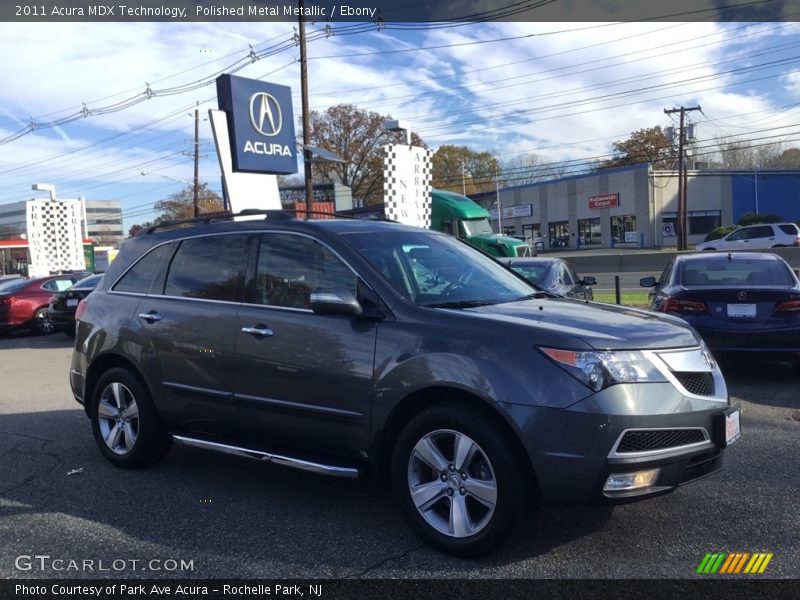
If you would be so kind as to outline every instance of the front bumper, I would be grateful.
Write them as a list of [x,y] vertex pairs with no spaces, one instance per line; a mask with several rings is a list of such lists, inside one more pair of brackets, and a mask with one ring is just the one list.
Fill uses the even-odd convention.
[[[730,408],[728,402],[715,399],[701,400],[694,396],[681,395],[671,383],[614,385],[566,409],[513,406],[512,417],[520,426],[543,499],[590,504],[614,504],[630,502],[670,492],[682,485],[720,470],[723,465],[723,448],[714,441],[719,439],[720,415]],[[650,449],[617,451],[622,436],[631,431],[698,431],[698,438],[677,445]],[[659,474],[650,487],[629,491],[606,492],[602,489],[610,474],[634,472],[658,468]]]

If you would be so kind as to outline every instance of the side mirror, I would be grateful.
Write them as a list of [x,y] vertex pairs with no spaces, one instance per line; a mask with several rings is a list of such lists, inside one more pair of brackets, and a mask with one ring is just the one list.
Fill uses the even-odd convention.
[[641,287],[654,287],[656,284],[656,278],[652,276],[648,277],[645,277],[640,279],[639,284]]
[[597,285],[597,282],[595,277],[591,276],[585,276],[582,280],[582,285],[586,286]]
[[317,314],[358,316],[362,313],[363,309],[353,293],[346,289],[342,288],[329,289],[314,291],[310,295],[310,305],[313,312]]

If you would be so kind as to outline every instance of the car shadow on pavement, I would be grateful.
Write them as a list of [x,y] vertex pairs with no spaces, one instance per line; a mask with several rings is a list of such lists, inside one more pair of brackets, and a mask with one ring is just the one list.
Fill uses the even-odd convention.
[[787,408],[800,408],[800,399],[795,391],[800,383],[800,370],[790,364],[791,363],[764,359],[757,356],[745,357],[717,357],[727,385],[729,394],[733,398],[746,398],[748,402],[758,404]]
[[[332,478],[176,445],[161,463],[147,469],[127,470],[114,467],[99,454],[83,409],[0,415],[0,464],[4,464],[0,487],[0,548],[0,555],[34,551],[78,559],[90,557],[166,557],[196,561],[194,572],[169,575],[197,577],[258,577],[269,571],[270,577],[377,577],[389,567],[404,569],[424,556],[464,574],[477,565],[501,565],[538,555],[605,526],[611,509],[544,507],[540,517],[527,519],[507,544],[490,557],[476,561],[450,559],[423,544],[407,526],[393,498],[374,481]],[[0,577],[16,576],[14,571],[0,570]],[[70,577],[91,577],[92,573],[69,573]],[[138,578],[149,574],[129,573]]]
[[0,350],[18,348],[39,348],[43,347],[52,348],[70,348],[74,346],[74,337],[71,337],[62,332],[57,332],[47,335],[41,335],[33,333],[25,328],[4,333],[0,333]]

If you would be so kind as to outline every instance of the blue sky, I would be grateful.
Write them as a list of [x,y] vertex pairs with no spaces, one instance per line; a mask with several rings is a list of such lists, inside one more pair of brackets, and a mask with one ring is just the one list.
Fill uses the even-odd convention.
[[[641,128],[673,123],[663,109],[701,104],[703,113],[693,113],[700,143],[710,147],[713,137],[734,136],[759,143],[781,141],[785,147],[800,146],[800,27],[793,23],[649,23],[643,24],[515,23],[377,26],[341,23],[326,33],[324,24],[308,24],[310,106],[318,111],[342,102],[405,120],[431,148],[450,143],[495,153],[502,162],[532,152],[546,163],[608,155],[612,143]],[[32,183],[54,183],[59,198],[122,199],[126,227],[152,218],[152,203],[181,188],[192,176],[193,109],[199,103],[201,114],[216,106],[214,76],[236,64],[248,65],[236,75],[267,80],[293,88],[295,118],[300,114],[298,47],[291,41],[296,29],[289,23],[0,23],[0,48],[4,56],[0,94],[0,140],[31,123],[49,123],[86,108],[93,111],[144,97],[148,83],[155,96],[126,108],[76,120],[58,127],[44,127],[0,146],[0,204],[43,195],[30,190]],[[219,169],[207,120],[199,128],[202,141],[201,179],[219,191]],[[251,49],[260,59],[249,63]]]

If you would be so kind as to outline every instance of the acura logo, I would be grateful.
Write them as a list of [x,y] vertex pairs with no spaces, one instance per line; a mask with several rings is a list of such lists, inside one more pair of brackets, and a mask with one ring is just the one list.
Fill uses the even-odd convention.
[[253,127],[256,131],[262,135],[270,137],[277,135],[280,131],[282,126],[282,115],[280,105],[275,97],[265,92],[260,92],[252,95],[249,104],[250,120]]
[[738,292],[737,297],[738,300],[742,301],[746,300],[747,296],[747,293],[742,291],[743,292]]
[[715,361],[709,352],[704,350],[700,353],[707,367],[712,371],[715,367]]

